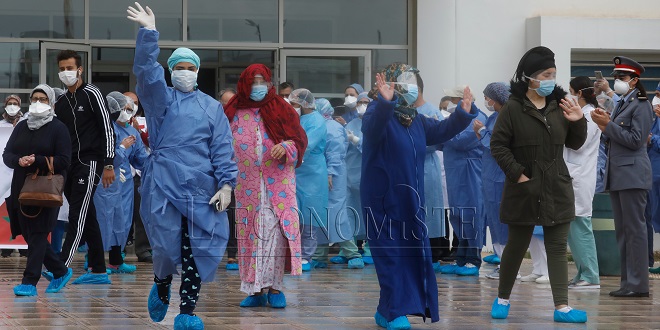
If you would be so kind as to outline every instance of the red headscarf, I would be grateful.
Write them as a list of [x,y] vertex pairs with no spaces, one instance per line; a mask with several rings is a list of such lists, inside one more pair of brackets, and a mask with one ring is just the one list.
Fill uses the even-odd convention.
[[240,76],[237,88],[237,94],[229,101],[224,109],[227,117],[230,122],[234,119],[237,109],[254,108],[259,108],[261,117],[269,137],[276,143],[280,143],[284,141],[290,140],[294,142],[297,149],[298,157],[298,161],[296,167],[300,166],[307,146],[307,137],[305,132],[300,123],[300,119],[293,107],[276,94],[275,88],[271,86],[263,100],[258,102],[250,99],[250,95],[255,75],[261,74],[266,81],[271,82],[272,73],[268,67],[262,64],[252,64],[245,69]]

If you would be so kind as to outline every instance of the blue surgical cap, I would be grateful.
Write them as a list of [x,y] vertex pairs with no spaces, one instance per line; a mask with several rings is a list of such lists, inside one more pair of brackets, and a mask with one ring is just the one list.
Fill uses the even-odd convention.
[[357,83],[355,83],[350,85],[346,88],[352,87],[350,88],[354,88],[357,92],[359,94],[363,93],[364,91],[363,87],[359,84]]
[[660,91],[660,82],[656,88],[656,91]]
[[316,110],[327,119],[331,119],[331,118],[334,113],[334,109],[328,100],[324,98],[319,98],[315,100],[316,108]]
[[356,103],[363,99],[368,99],[370,103],[372,101],[373,101],[372,99],[368,97],[368,92],[362,92],[358,95]]
[[200,59],[198,55],[194,52],[188,48],[182,47],[176,49],[169,58],[167,63],[170,71],[172,71],[175,65],[182,62],[189,62],[195,65],[199,70],[200,64]]

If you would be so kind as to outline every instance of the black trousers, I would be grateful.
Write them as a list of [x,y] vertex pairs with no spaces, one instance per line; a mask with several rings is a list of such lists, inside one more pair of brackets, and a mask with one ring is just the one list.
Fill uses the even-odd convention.
[[450,226],[449,221],[449,216],[444,216],[445,222],[446,233],[444,237],[430,238],[430,242],[432,257],[433,262],[439,262],[442,258],[451,256],[452,248],[457,251],[459,240],[455,230],[453,233],[453,241],[450,241],[449,236],[449,230]]
[[151,247],[140,215],[140,211],[141,197],[138,190],[141,184],[141,180],[140,176],[133,176],[134,184],[134,202],[133,215],[134,231],[135,255],[138,257],[145,257],[150,255]]
[[236,228],[236,221],[235,217],[236,211],[236,201],[234,195],[232,191],[232,198],[227,210],[227,213],[229,221],[229,230],[230,234],[226,249],[227,251],[227,259],[236,259],[238,249],[237,245]]
[[83,164],[76,159],[71,163],[65,184],[64,193],[69,203],[69,221],[66,236],[60,257],[67,267],[71,264],[81,240],[88,244],[88,261],[93,273],[105,273],[106,269],[104,252],[101,233],[97,219],[93,198],[96,188],[100,181],[103,168],[101,163],[97,161],[89,161]]
[[[28,219],[19,214],[19,219],[22,235],[28,245],[28,249],[26,267],[23,274],[22,284],[27,284],[36,286],[41,276],[42,264],[54,275],[54,278],[60,278],[66,274],[67,268],[54,251],[48,241],[48,236],[55,226],[59,208],[43,208],[39,216],[34,219]],[[31,211],[26,213],[32,214]]]

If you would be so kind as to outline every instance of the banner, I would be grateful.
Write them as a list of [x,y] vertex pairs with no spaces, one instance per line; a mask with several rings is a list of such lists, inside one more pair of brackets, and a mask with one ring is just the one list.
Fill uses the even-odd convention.
[[[19,236],[13,240],[11,238],[10,221],[7,210],[5,200],[10,194],[11,183],[12,179],[13,170],[8,168],[3,162],[0,162],[0,202],[2,203],[0,206],[0,248],[27,249],[27,245],[22,236]],[[3,151],[13,130],[13,127],[0,127],[0,147]]]

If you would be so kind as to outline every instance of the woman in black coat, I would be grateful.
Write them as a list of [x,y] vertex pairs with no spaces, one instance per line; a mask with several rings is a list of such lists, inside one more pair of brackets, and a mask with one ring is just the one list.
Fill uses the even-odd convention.
[[[55,93],[49,85],[41,84],[32,91],[30,97],[30,105],[27,119],[18,123],[8,141],[3,154],[3,161],[13,172],[10,197],[6,200],[12,233],[12,238],[22,234],[28,245],[28,253],[26,267],[21,284],[14,287],[14,293],[18,296],[37,296],[36,286],[41,276],[42,263],[54,277],[46,291],[47,293],[60,291],[72,276],[72,272],[56,255],[47,239],[56,224],[59,207],[43,208],[26,206],[20,207],[18,197],[23,187],[26,176],[38,170],[40,175],[48,173],[47,157],[53,157],[54,174],[64,174],[70,163],[71,153],[71,141],[66,126],[54,117]],[[27,218],[23,213],[31,216],[38,214],[35,218]]]

